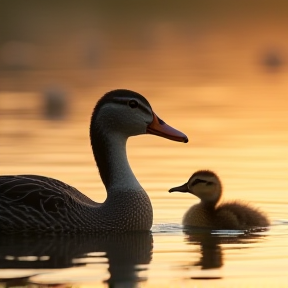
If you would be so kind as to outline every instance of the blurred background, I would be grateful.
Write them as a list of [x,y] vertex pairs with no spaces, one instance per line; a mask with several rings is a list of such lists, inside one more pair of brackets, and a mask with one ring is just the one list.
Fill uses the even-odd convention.
[[1,83],[1,91],[37,91],[54,81],[68,88],[94,87],[103,84],[103,80],[109,81],[113,79],[128,81],[145,81],[152,86],[182,85],[180,86],[215,85],[240,81],[243,85],[251,82],[251,77],[257,76],[257,80],[268,81],[281,81],[281,76],[287,69],[287,1],[277,0],[272,2],[268,0],[238,1],[190,1],[128,1],[95,1],[90,0],[78,1],[40,1],[2,0],[0,5]]

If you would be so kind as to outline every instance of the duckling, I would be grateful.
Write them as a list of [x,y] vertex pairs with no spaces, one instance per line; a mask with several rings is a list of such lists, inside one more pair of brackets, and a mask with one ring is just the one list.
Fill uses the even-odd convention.
[[264,213],[259,211],[258,209],[240,201],[234,201],[218,204],[222,194],[222,187],[220,179],[214,172],[207,170],[201,170],[194,173],[184,185],[176,187],[170,189],[169,192],[179,191],[180,192],[188,192],[200,198],[200,203],[192,206],[185,214],[183,218],[182,225],[187,226],[200,227],[214,229],[231,229],[242,230],[258,227],[267,227],[270,223],[268,219]]
[[13,233],[17,232],[32,233],[73,233],[145,231],[149,231],[152,225],[153,217],[153,211],[149,197],[136,178],[129,164],[126,149],[126,144],[129,137],[145,134],[155,135],[175,141],[188,143],[188,139],[186,135],[167,124],[156,115],[149,103],[141,94],[125,89],[118,89],[106,93],[97,103],[93,111],[90,124],[90,137],[93,155],[99,170],[100,176],[107,192],[107,199],[102,203],[95,202],[70,185],[55,179],[38,175],[6,175],[0,176],[0,233]]

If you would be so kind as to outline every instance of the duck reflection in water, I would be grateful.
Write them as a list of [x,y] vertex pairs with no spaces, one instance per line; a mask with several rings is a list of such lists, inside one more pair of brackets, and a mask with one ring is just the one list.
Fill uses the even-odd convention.
[[201,256],[200,260],[192,264],[194,266],[200,266],[202,270],[203,269],[207,269],[220,268],[223,264],[223,257],[221,248],[220,244],[220,240],[218,237],[214,237],[209,233],[194,233],[191,229],[190,231],[186,231],[187,239],[186,237],[187,244],[199,245],[200,246],[200,250]]
[[[215,234],[210,231],[202,229],[185,229],[184,232],[186,236],[185,240],[188,245],[200,246],[200,260],[192,263],[191,262],[183,267],[185,269],[197,266],[201,267],[201,270],[221,268],[224,264],[225,257],[223,251],[231,250],[236,249],[248,249],[250,244],[259,242],[263,240],[264,235],[258,234],[245,233],[241,234],[233,233],[217,234],[215,230]],[[190,278],[197,279],[218,279],[223,278],[217,274],[206,274],[203,276],[200,272],[199,275]]]
[[[82,266],[93,263],[93,257],[96,257],[95,263],[99,263],[99,257],[105,257],[108,261],[108,271],[110,275],[109,279],[104,279],[106,275],[104,272],[102,281],[108,283],[109,287],[115,284],[125,284],[125,287],[133,286],[138,282],[148,280],[144,277],[140,279],[139,272],[145,271],[152,258],[153,239],[150,231],[144,232],[134,232],[121,234],[93,235],[80,235],[42,236],[38,235],[26,237],[21,237],[14,235],[10,236],[6,235],[0,238],[0,269],[34,269],[32,276],[38,275],[37,269],[52,269],[67,268],[75,266]],[[94,256],[96,252],[101,252],[98,256]],[[32,258],[37,259],[34,261],[28,260]],[[101,263],[105,263],[105,258]],[[29,282],[29,277],[25,281]],[[141,265],[141,269],[137,266]]]

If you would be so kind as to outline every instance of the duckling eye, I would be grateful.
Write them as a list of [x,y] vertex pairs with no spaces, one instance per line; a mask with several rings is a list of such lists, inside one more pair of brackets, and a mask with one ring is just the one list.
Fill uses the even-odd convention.
[[213,185],[213,182],[208,181],[207,183],[206,181],[206,185],[209,186]]
[[207,182],[205,180],[199,179],[198,178],[194,180],[191,184],[191,186],[194,186],[200,183],[204,183],[205,185],[205,182],[207,186]]
[[128,103],[129,106],[134,109],[135,108],[137,108],[139,104],[136,100],[130,100]]

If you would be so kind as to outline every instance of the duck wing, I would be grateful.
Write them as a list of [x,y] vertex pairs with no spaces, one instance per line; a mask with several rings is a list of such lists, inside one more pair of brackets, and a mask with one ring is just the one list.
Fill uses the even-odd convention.
[[68,197],[83,203],[93,205],[98,204],[83,194],[75,188],[65,183],[55,179],[42,176],[34,175],[9,175],[7,176],[0,176],[0,199],[8,202],[15,203],[22,203],[28,205],[35,206],[39,206],[40,202],[46,205],[49,210],[54,208],[51,207],[53,200],[58,200],[54,203],[64,201]]
[[[48,227],[54,223],[62,222],[61,219],[65,219],[72,218],[75,213],[79,214],[81,209],[91,205],[96,206],[101,205],[93,201],[73,187],[55,179],[36,175],[9,175],[0,177],[0,230],[17,230],[18,226],[20,231],[26,227],[35,227],[39,225],[44,227]],[[72,220],[67,223],[73,222]]]

